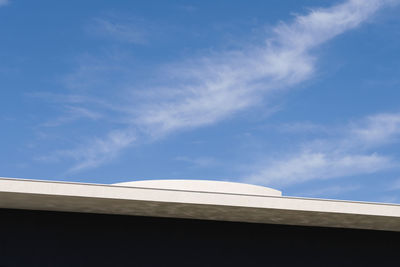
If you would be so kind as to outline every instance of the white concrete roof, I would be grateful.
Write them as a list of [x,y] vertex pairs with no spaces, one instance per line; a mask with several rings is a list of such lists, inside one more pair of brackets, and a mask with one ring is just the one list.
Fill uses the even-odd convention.
[[[266,187],[264,194],[257,190],[253,192],[248,190],[259,186],[244,185],[242,190],[236,185],[231,187],[237,191],[216,190],[220,187],[216,186],[207,191],[211,183],[197,191],[183,181],[180,186],[166,188],[167,182],[157,188],[152,182],[111,185],[103,184],[92,184],[0,178],[0,208],[59,211],[148,216],[246,222],[312,226],[336,227],[366,229],[400,231],[400,205],[380,203],[375,203],[287,197],[270,194],[280,192]],[[173,184],[178,182],[170,182],[169,185]]]

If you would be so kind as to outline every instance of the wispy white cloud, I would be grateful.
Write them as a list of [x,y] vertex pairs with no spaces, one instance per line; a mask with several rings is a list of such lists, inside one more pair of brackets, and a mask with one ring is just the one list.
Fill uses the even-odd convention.
[[77,65],[76,69],[64,77],[62,81],[67,89],[82,93],[85,92],[89,92],[93,90],[98,93],[107,89],[111,91],[115,91],[116,87],[120,85],[122,77],[127,73],[132,72],[127,68],[131,67],[126,65],[125,57],[124,53],[117,51],[108,51],[100,58],[87,54],[83,54],[76,58]]
[[373,173],[379,171],[387,169],[394,166],[393,160],[389,157],[373,154],[333,154],[321,152],[300,152],[299,154],[291,155],[279,160],[270,161],[260,170],[245,179],[247,182],[270,185],[287,185],[304,182],[317,179],[323,179]]
[[33,93],[26,94],[27,97],[39,98],[43,100],[65,106],[67,111],[71,106],[77,108],[82,107],[89,104],[98,107],[95,109],[104,109],[116,111],[126,111],[126,109],[111,102],[107,99],[102,98],[90,95],[78,94],[60,94],[45,92],[37,92]]
[[356,191],[360,189],[362,187],[359,185],[347,185],[343,186],[339,185],[333,185],[335,186],[330,186],[319,188],[315,188],[311,190],[302,192],[299,192],[293,195],[299,196],[314,197],[323,197],[321,196],[327,197],[331,196],[331,197],[340,195],[341,194]]
[[370,146],[377,146],[394,142],[399,141],[400,133],[400,113],[387,113],[385,114],[380,114],[368,117],[358,125],[354,125],[351,130],[354,137],[353,143],[357,141],[366,145]]
[[387,203],[396,203],[398,204],[400,199],[399,196],[395,195],[385,195],[381,197],[376,201],[380,202]]
[[187,12],[194,12],[199,8],[195,7],[197,6],[191,5],[185,4],[187,5],[181,5],[177,6],[177,8]]
[[396,179],[389,185],[387,189],[389,190],[387,191],[395,191],[400,190],[400,178],[399,178],[397,179]]
[[278,131],[286,133],[296,133],[294,134],[301,133],[324,133],[331,132],[332,130],[322,125],[309,122],[297,122],[293,123],[289,123],[281,124],[277,127]]
[[87,31],[92,34],[109,38],[114,41],[118,41],[125,42],[133,44],[144,44],[148,42],[148,36],[147,29],[144,28],[144,23],[138,20],[131,20],[133,19],[126,20],[122,20],[122,21],[112,17],[108,18],[94,18],[91,22],[87,27]]
[[[239,51],[213,53],[179,63],[168,65],[164,70],[164,86],[146,88],[151,92],[150,96],[137,103],[132,103],[132,107],[125,115],[130,117],[127,129],[138,128],[145,134],[154,138],[164,137],[169,133],[212,124],[232,116],[236,113],[262,103],[263,99],[276,91],[285,89],[309,79],[315,71],[315,58],[312,54],[312,49],[336,36],[356,27],[366,20],[384,5],[394,2],[390,0],[351,0],[329,8],[313,9],[306,15],[296,17],[292,23],[280,23],[273,31],[273,35],[266,37],[264,43],[256,45],[250,44]],[[97,166],[106,161],[103,155],[108,150],[100,148],[115,146],[114,153],[130,145],[131,142],[116,143],[107,136],[104,140],[97,140],[103,145],[98,148],[96,143],[77,149],[78,153],[71,151],[64,156],[80,154],[78,166],[75,170]],[[102,26],[103,30],[117,38],[122,38],[134,42],[141,41],[141,36],[131,32],[131,25],[121,25],[101,20],[96,22]],[[336,158],[336,165],[347,165],[346,161],[353,161],[354,157],[364,162],[358,168],[377,160],[381,165],[386,160],[376,155],[363,156],[354,154],[353,158],[342,161]],[[334,160],[330,156],[303,154],[305,158],[310,157],[323,166],[325,161]],[[82,78],[82,86],[87,86],[87,75],[73,82],[79,86],[79,80]],[[96,81],[97,76],[88,82]],[[83,148],[90,152],[84,154]],[[379,167],[375,166],[371,171]]]
[[0,7],[3,6],[4,6],[10,3],[10,1],[8,0],[0,0]]
[[217,165],[218,165],[218,161],[214,158],[210,157],[197,157],[193,158],[185,156],[178,156],[180,157],[176,157],[175,160],[185,162],[190,164],[196,167],[201,167],[201,168],[214,166]]
[[65,150],[57,152],[57,155],[53,155],[56,157],[66,157],[71,158],[78,162],[68,171],[73,172],[78,171],[84,169],[97,167],[103,163],[112,159],[115,158],[122,148],[125,148],[133,145],[136,138],[134,131],[129,132],[127,131],[120,131],[116,130],[111,132],[110,132],[106,138],[95,138],[90,142],[82,146],[78,149]]
[[39,125],[45,127],[55,127],[60,126],[80,120],[105,121],[103,120],[116,121],[113,117],[124,112],[123,108],[110,102],[106,99],[90,96],[92,95],[74,94],[59,94],[43,92],[37,92],[26,94],[28,98],[38,98],[43,101],[47,101],[51,103],[56,103],[55,108],[57,111],[62,110],[61,114],[54,118],[50,119]]
[[168,75],[174,77],[174,85],[170,87],[165,87],[159,90],[163,93],[167,92],[173,94],[173,98],[159,99],[161,98],[152,99],[146,104],[135,110],[136,116],[133,120],[135,124],[142,125],[148,128],[150,133],[164,134],[171,131],[215,123],[242,110],[253,106],[260,102],[265,95],[303,81],[311,77],[314,71],[314,59],[310,53],[313,48],[337,35],[355,27],[364,21],[388,1],[356,1],[352,0],[331,8],[312,10],[310,14],[296,17],[295,21],[290,24],[281,24],[274,29],[275,35],[265,40],[265,46],[250,46],[243,50],[207,56],[168,67]]
[[71,106],[67,106],[63,108],[67,111],[64,112],[66,113],[61,116],[56,118],[57,119],[50,120],[42,124],[42,126],[49,127],[54,127],[58,126],[75,121],[80,119],[84,119],[97,120],[103,117],[103,115],[97,111],[93,111],[89,109],[84,107]]
[[333,138],[323,139],[319,139],[303,144],[300,150],[292,154],[287,155],[279,159],[271,160],[267,161],[264,166],[258,166],[256,171],[248,176],[245,180],[249,182],[273,185],[289,185],[317,179],[323,179],[373,173],[395,167],[400,167],[399,163],[389,156],[381,155],[372,150],[385,144],[398,141],[400,136],[400,113],[388,113],[371,116],[343,127],[342,132],[337,136]]

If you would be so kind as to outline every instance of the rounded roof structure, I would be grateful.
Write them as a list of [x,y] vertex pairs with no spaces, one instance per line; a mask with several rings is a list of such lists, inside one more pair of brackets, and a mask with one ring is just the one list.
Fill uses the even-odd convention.
[[177,190],[187,191],[204,192],[213,193],[236,194],[251,195],[274,196],[280,196],[282,195],[281,191],[266,187],[248,184],[241,183],[220,181],[208,180],[140,180],[142,181],[137,181],[117,183],[112,184],[118,186],[135,187],[156,189]]

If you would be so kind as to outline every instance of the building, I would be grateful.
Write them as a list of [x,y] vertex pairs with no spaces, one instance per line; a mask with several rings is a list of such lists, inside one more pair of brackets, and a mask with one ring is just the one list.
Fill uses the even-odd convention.
[[108,185],[0,178],[0,266],[207,266],[400,266],[400,205],[390,204],[286,197],[276,190],[259,186],[225,182],[172,180],[144,181]]

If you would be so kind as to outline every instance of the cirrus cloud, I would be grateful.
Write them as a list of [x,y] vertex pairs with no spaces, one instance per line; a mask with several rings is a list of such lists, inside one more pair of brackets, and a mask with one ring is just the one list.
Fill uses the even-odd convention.
[[10,3],[9,0],[0,0],[0,7],[3,6],[4,6]]
[[341,177],[346,177],[363,174],[369,174],[390,169],[394,167],[400,167],[400,163],[390,156],[377,154],[375,150],[387,144],[398,142],[400,137],[400,113],[384,113],[370,116],[341,127],[342,131],[332,138],[323,139],[319,139],[303,144],[299,150],[295,152],[273,160],[266,160],[264,164],[257,166],[253,172],[243,179],[247,182],[269,185],[288,185],[300,183],[318,179],[325,179]]
[[[308,14],[296,16],[291,23],[281,23],[273,29],[273,34],[265,37],[263,43],[249,44],[239,51],[222,51],[167,65],[161,73],[154,74],[155,79],[164,86],[150,86],[146,90],[149,94],[125,108],[122,115],[127,123],[125,127],[117,131],[129,137],[133,128],[142,135],[155,139],[164,137],[173,132],[186,130],[217,123],[242,111],[264,103],[270,94],[290,88],[311,78],[315,72],[316,57],[313,53],[313,49],[337,36],[357,27],[367,20],[383,7],[398,1],[390,0],[349,0],[331,7],[312,9]],[[108,138],[112,132],[92,143],[75,148],[57,152],[60,156],[76,159],[75,155],[79,154],[79,161],[71,170],[78,170],[98,166],[114,158],[122,150],[136,143],[140,143],[140,139],[131,138],[126,142],[115,143],[113,138]],[[377,162],[369,171],[374,171],[382,165],[389,165],[388,160],[374,154],[368,155],[353,155],[343,159],[318,153],[301,153],[303,159],[312,159],[316,166],[326,166],[329,160],[342,167],[357,160],[362,162],[358,168]],[[110,34],[130,38],[129,32],[129,25],[111,24],[100,21]],[[102,147],[112,147],[111,156],[104,154],[110,151]],[[89,85],[94,81],[78,81],[82,84]],[[138,93],[133,88],[131,94]],[[87,77],[83,73],[80,77]],[[95,79],[91,71],[91,77]]]

